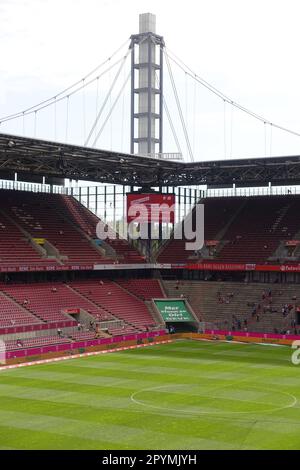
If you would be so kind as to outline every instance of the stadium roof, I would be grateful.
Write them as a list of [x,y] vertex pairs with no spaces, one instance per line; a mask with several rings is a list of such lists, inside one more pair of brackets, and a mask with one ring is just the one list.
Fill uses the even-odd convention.
[[8,178],[9,174],[16,172],[25,180],[31,176],[44,176],[58,178],[66,178],[91,181],[103,183],[149,187],[156,186],[211,185],[220,187],[235,184],[239,186],[260,186],[270,183],[281,185],[300,184],[300,156],[234,159],[188,163],[163,160],[117,152],[55,142],[0,133],[0,178]]

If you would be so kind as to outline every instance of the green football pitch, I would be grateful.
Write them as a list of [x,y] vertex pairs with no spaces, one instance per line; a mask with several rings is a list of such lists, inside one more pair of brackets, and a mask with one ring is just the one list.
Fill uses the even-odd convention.
[[300,366],[291,365],[291,348],[248,344],[187,341],[182,340],[168,344],[15,369],[0,372],[0,449],[221,449],[300,449]]

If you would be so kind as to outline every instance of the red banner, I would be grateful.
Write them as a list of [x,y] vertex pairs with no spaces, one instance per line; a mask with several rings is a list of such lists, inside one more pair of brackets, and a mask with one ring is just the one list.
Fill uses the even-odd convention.
[[63,311],[63,313],[70,314],[80,314],[80,308],[65,308]]
[[197,270],[220,271],[250,271],[273,272],[300,272],[300,264],[294,265],[265,265],[251,264],[229,263],[207,263],[203,263],[191,264],[177,264],[172,264],[172,268],[178,268],[192,270]]
[[64,271],[85,270],[92,270],[94,269],[94,265],[84,265],[62,266],[58,265],[54,266],[49,265],[47,266],[11,266],[4,266],[0,267],[0,272],[26,272],[47,271]]
[[[218,271],[243,271],[247,270],[246,268],[247,264],[229,263],[201,263],[197,264],[192,264],[181,266],[184,268],[191,270],[199,270]],[[251,269],[248,270],[253,270],[252,266],[251,264]]]
[[298,246],[300,244],[300,240],[289,240],[285,242],[285,246]]
[[135,221],[139,223],[151,222],[162,223],[174,223],[175,219],[175,194],[169,194],[151,193],[147,194],[129,193],[127,196],[127,222],[129,223]]

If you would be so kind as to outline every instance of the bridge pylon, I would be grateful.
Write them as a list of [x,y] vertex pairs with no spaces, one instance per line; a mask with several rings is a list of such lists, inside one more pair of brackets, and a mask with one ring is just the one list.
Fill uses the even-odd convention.
[[131,36],[131,141],[130,149],[132,154],[136,153],[142,155],[154,155],[163,153],[163,49],[165,45],[163,37],[156,34],[156,15],[149,13],[139,14],[139,33]]

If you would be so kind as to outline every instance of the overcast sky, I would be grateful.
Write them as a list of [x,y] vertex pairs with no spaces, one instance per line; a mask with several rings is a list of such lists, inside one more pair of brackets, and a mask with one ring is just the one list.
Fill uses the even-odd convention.
[[[299,55],[300,33],[299,23],[300,11],[299,1],[287,0],[211,0],[207,1],[129,0],[0,0],[0,116],[14,113],[51,96],[82,77],[119,47],[133,33],[138,33],[138,13],[151,12],[157,15],[157,33],[163,35],[167,46],[198,74],[236,101],[276,123],[300,132],[300,74]],[[174,64],[174,73],[194,154],[196,160],[251,156],[300,154],[300,138],[273,129],[271,138],[270,128],[226,107],[225,122],[226,135],[224,140],[224,104],[199,86],[195,89],[193,81],[178,71]],[[124,151],[129,149],[129,86],[125,97],[121,99],[103,138],[96,144],[100,147]],[[68,141],[82,145],[84,138],[78,104],[74,101],[69,120]],[[38,119],[37,136],[54,139],[53,111]],[[166,79],[166,94],[186,159],[186,147]],[[89,130],[95,111],[96,92],[94,88],[86,91],[89,116],[85,132]],[[65,107],[58,108],[58,121],[57,140],[65,141]],[[22,134],[24,125],[20,121],[1,126],[2,131]],[[177,151],[166,121],[165,151]],[[29,117],[25,124],[25,133],[33,134],[33,124]],[[102,96],[112,77],[101,85]]]

